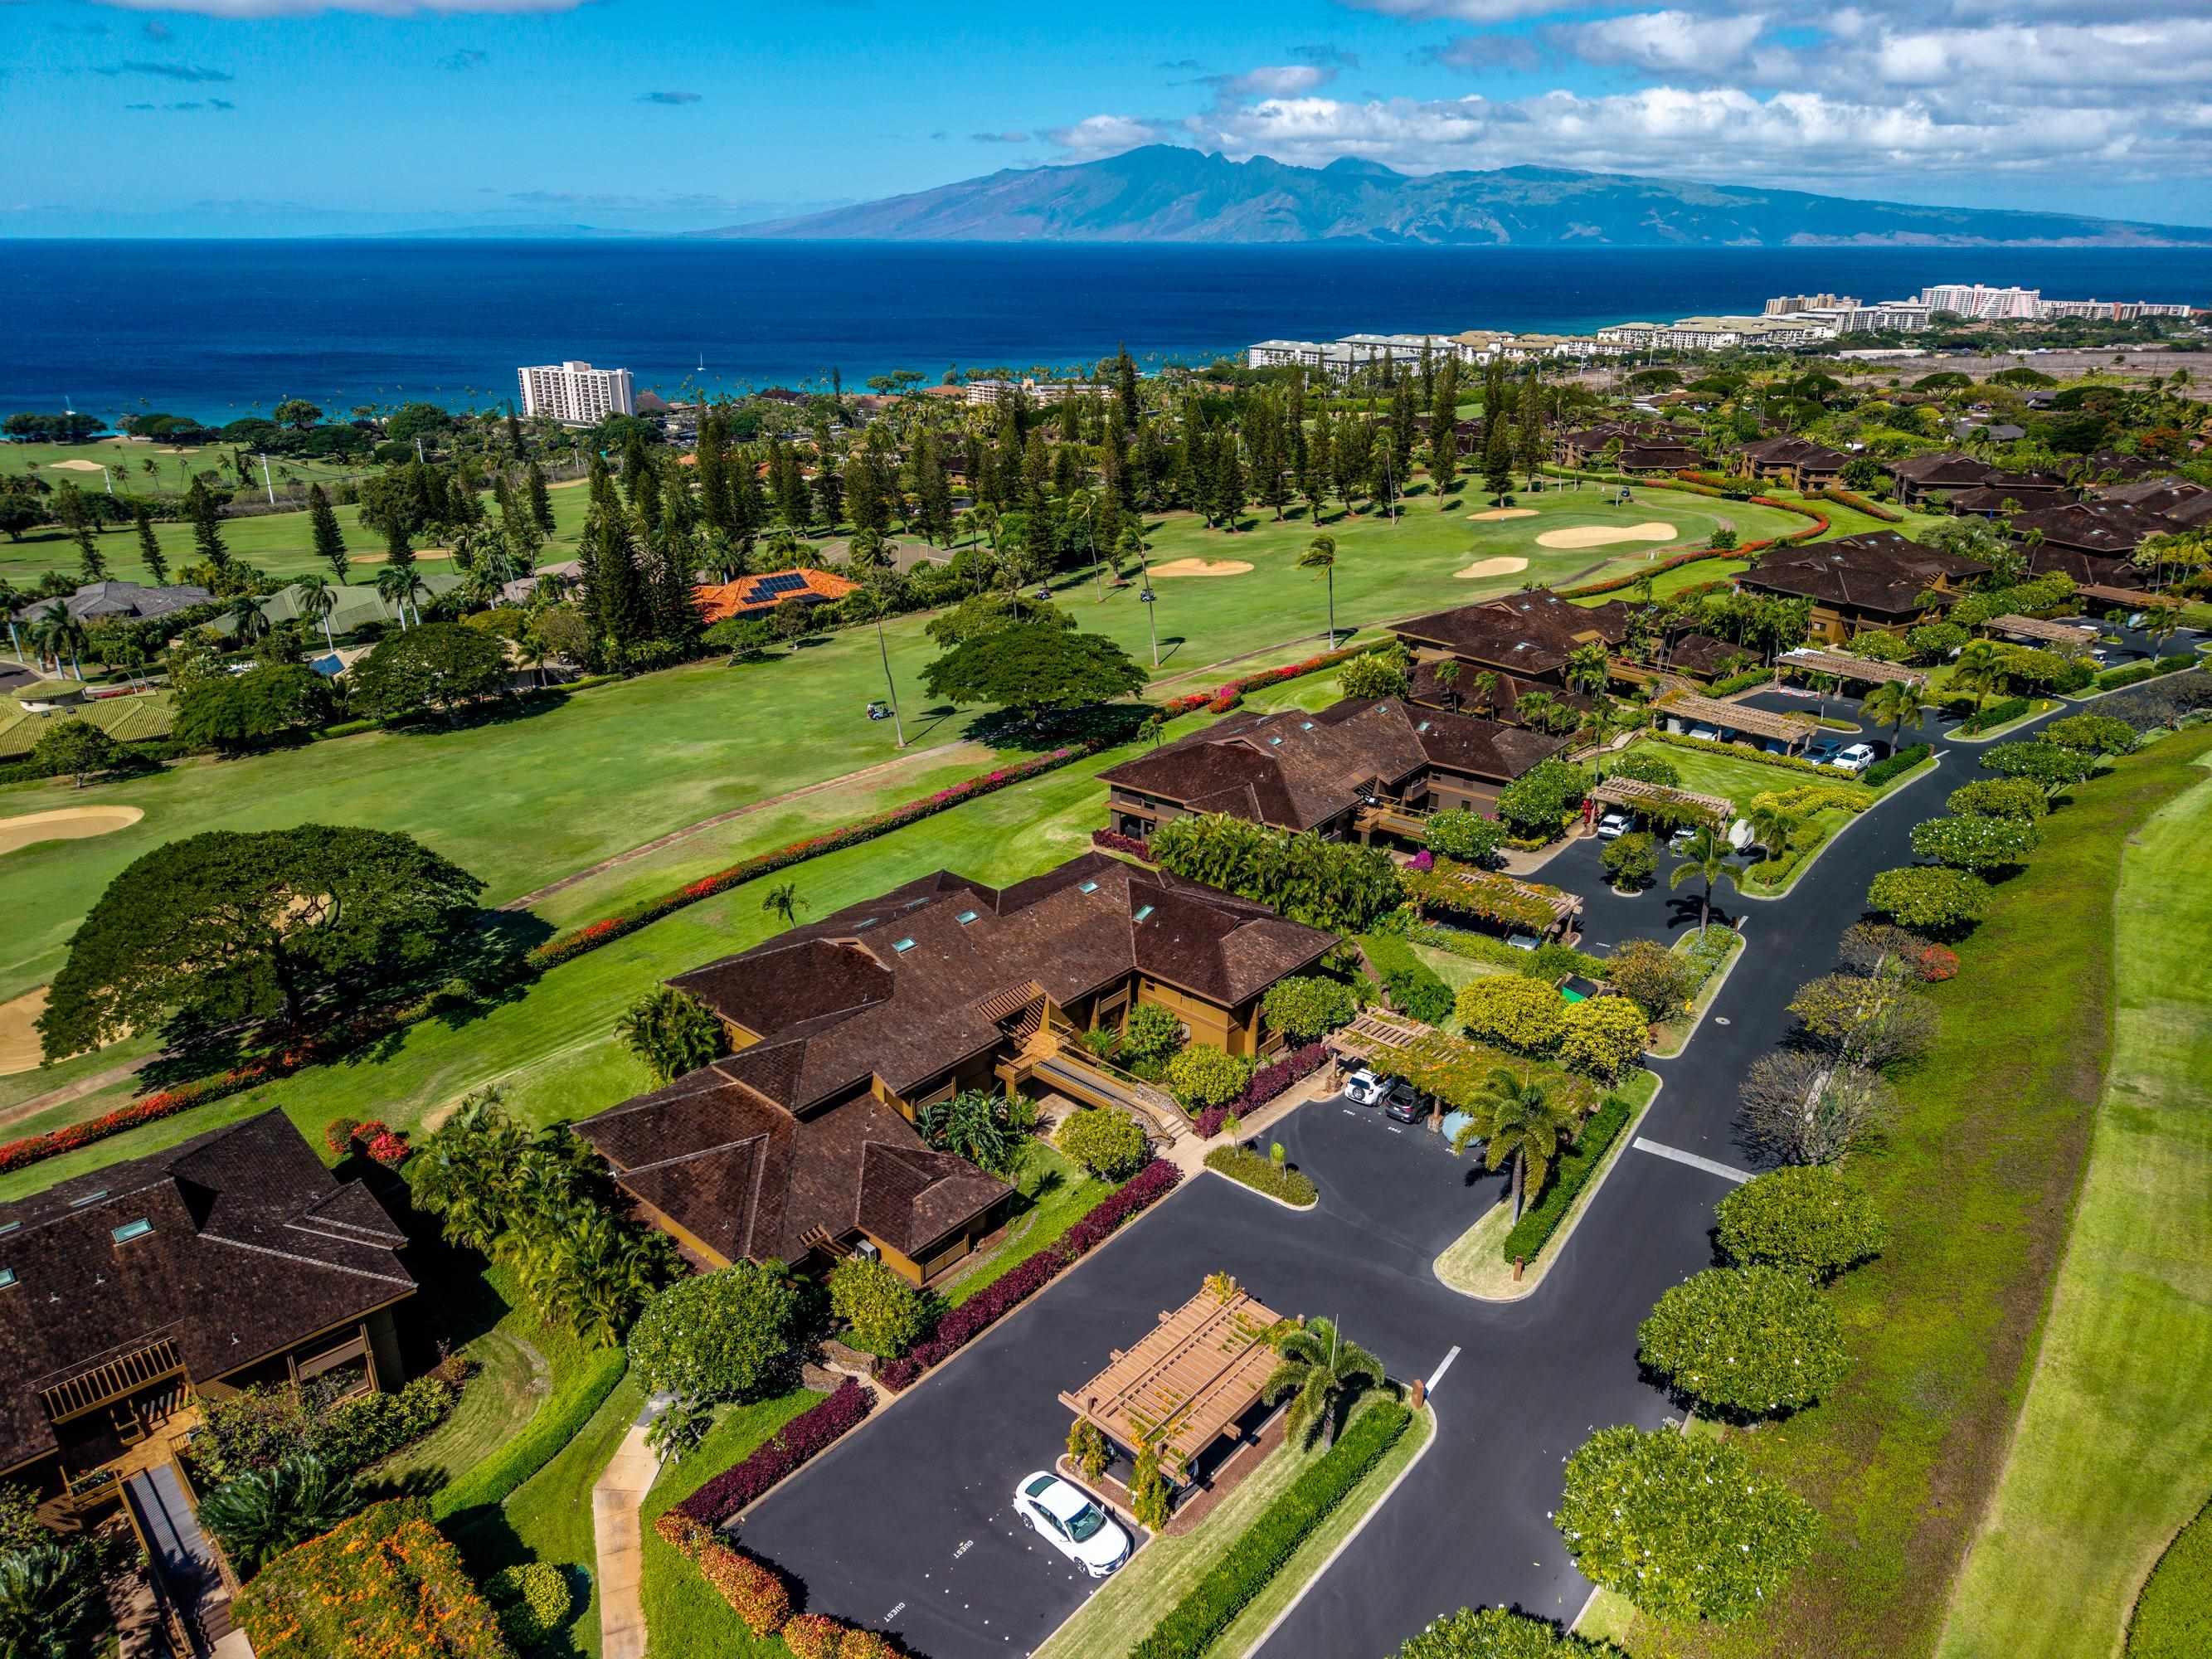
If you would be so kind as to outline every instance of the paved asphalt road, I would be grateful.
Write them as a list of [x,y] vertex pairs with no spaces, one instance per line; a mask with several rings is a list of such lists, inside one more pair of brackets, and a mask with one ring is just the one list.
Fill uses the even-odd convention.
[[[1712,1263],[1711,1208],[1732,1182],[1705,1168],[1631,1148],[1535,1295],[1516,1304],[1482,1304],[1445,1289],[1431,1261],[1499,1193],[1499,1182],[1429,1137],[1337,1100],[1303,1108],[1277,1133],[1322,1191],[1315,1212],[1296,1214],[1220,1179],[1195,1180],[858,1432],[775,1491],[741,1523],[744,1542],[805,1583],[808,1607],[888,1631],[928,1659],[1027,1654],[1083,1601],[1091,1585],[1014,1519],[1010,1497],[1024,1474],[1052,1466],[1069,1416],[1055,1396],[1085,1381],[1215,1270],[1227,1270],[1279,1312],[1334,1315],[1399,1377],[1431,1376],[1453,1355],[1435,1391],[1439,1435],[1401,1486],[1265,1645],[1267,1659],[1342,1659],[1387,1654],[1436,1614],[1500,1601],[1571,1620],[1589,1592],[1550,1522],[1565,1457],[1595,1428],[1622,1421],[1656,1426],[1671,1407],[1638,1373],[1634,1331],[1664,1289]],[[1723,902],[1742,914],[1748,950],[1684,1057],[1653,1064],[1666,1082],[1639,1138],[1743,1170],[1753,1165],[1733,1133],[1738,1079],[1790,1030],[1786,1004],[1798,984],[1832,968],[1837,936],[1856,915],[1873,873],[1911,860],[1908,830],[1975,770],[1972,749],[1954,748],[1938,768],[1853,821],[1785,900]],[[1692,887],[1618,899],[1599,877],[1593,843],[1580,844],[1547,866],[1544,878],[1584,893],[1592,940],[1662,937],[1696,920]]]

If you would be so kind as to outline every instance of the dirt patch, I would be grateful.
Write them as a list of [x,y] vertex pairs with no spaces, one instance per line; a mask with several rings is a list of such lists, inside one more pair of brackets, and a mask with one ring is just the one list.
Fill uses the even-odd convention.
[[[381,552],[368,554],[349,554],[349,562],[356,565],[381,564],[387,562],[389,556]],[[417,561],[430,560],[448,561],[452,556],[449,550],[435,548],[415,550]]]
[[1456,572],[1455,575],[1462,580],[1512,574],[1526,570],[1529,562],[1526,558],[1515,556],[1498,556],[1478,561]]
[[0,855],[44,841],[89,838],[124,830],[144,817],[143,809],[133,806],[83,806],[0,818]]
[[1485,510],[1468,515],[1473,522],[1492,522],[1539,516],[1534,509],[1510,507]]
[[47,1005],[47,988],[42,987],[0,1006],[0,1076],[14,1075],[37,1068],[42,1059],[41,1043],[35,1023]]
[[1225,577],[1248,574],[1255,568],[1249,562],[1233,560],[1212,562],[1197,558],[1184,558],[1151,567],[1151,574],[1157,578],[1187,577]]
[[63,470],[82,472],[99,472],[104,470],[102,464],[88,460],[74,459],[46,464],[49,470]]
[[1639,542],[1663,543],[1674,539],[1677,532],[1673,525],[1657,521],[1650,521],[1626,526],[1595,526],[1565,528],[1540,533],[1536,538],[1539,545],[1556,549],[1583,549]]

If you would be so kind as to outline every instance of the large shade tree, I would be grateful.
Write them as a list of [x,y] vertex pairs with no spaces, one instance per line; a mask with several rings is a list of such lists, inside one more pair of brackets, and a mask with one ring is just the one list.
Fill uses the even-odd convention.
[[956,704],[986,704],[1019,710],[1035,723],[1049,712],[1091,705],[1140,691],[1147,681],[1144,672],[1117,643],[1102,635],[1067,631],[1048,623],[1029,623],[969,638],[930,664],[923,672],[924,689],[932,696]]
[[259,832],[210,831],[168,843],[137,859],[111,883],[76,933],[39,1024],[45,1055],[51,1061],[168,1022],[173,1033],[248,1022],[270,1023],[294,1035],[374,992],[416,978],[447,956],[454,936],[466,933],[483,882],[402,833],[308,823],[289,830]]

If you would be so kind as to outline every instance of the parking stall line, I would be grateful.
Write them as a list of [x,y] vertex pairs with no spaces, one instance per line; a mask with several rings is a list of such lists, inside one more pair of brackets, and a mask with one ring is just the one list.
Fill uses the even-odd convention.
[[1632,1144],[1635,1149],[1703,1170],[1737,1184],[1747,1182],[1753,1178],[1752,1173],[1717,1161],[1653,1141],[1639,1135]]
[[1458,1345],[1454,1345],[1443,1357],[1429,1377],[1425,1381],[1424,1387],[1426,1393],[1432,1395],[1443,1378],[1462,1350]]

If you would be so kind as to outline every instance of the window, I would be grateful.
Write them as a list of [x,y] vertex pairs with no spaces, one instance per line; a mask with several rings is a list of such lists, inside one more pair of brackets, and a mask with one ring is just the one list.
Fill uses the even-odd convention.
[[81,1207],[95,1203],[106,1198],[108,1194],[107,1189],[102,1188],[83,1195],[71,1200],[70,1207],[73,1208]]
[[1096,880],[1087,879],[1079,883],[1078,890],[1082,893],[1090,894],[1097,890],[1098,884]]
[[1153,905],[1147,903],[1139,907],[1133,915],[1133,921],[1142,923],[1154,910]]
[[956,918],[957,922],[963,926],[969,925],[978,919],[978,912],[973,909],[968,909],[958,913]]
[[914,948],[915,942],[911,937],[895,940],[892,947],[896,953],[903,953]]
[[16,1275],[12,1268],[0,1267],[0,1289],[12,1287],[16,1282]]
[[21,1224],[20,1221],[11,1220],[3,1224],[0,1224],[0,1235],[4,1235],[17,1230]]
[[150,1218],[138,1218],[112,1230],[112,1240],[118,1245],[149,1234],[153,1231]]

